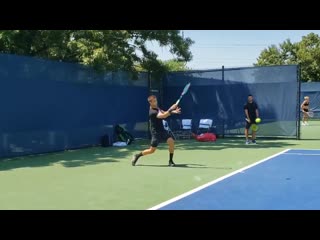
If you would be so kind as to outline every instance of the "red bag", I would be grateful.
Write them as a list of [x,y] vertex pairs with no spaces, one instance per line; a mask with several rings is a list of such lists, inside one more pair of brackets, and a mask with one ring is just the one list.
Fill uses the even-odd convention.
[[213,142],[217,140],[215,139],[217,139],[215,134],[211,133],[206,133],[198,135],[193,134],[194,138],[198,141],[203,142]]

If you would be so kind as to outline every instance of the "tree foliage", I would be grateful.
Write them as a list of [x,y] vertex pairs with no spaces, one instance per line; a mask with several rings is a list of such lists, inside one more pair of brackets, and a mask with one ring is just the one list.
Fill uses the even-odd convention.
[[175,56],[177,60],[186,62],[192,59],[190,47],[194,42],[189,38],[183,38],[180,34],[180,30],[0,30],[0,52],[4,53],[15,54],[39,57],[47,59],[78,63],[85,65],[91,66],[100,71],[114,71],[123,70],[137,73],[137,65],[149,71],[157,71],[164,65],[159,61],[156,53],[147,48],[147,41],[157,41],[161,47],[168,46],[170,52]]
[[182,71],[191,70],[186,66],[186,62],[182,61],[178,61],[174,59],[169,60],[163,61],[162,62],[162,63],[165,67],[167,71]]
[[293,43],[288,39],[282,43],[277,47],[276,45],[272,45],[262,51],[255,64],[257,66],[275,65],[298,64],[301,66],[301,79],[304,81],[320,81],[320,36],[314,33],[311,33],[306,36],[302,37],[301,42]]

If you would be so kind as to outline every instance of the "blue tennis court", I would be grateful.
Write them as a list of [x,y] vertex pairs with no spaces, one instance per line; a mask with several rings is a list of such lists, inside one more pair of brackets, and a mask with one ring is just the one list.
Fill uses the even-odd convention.
[[175,198],[151,208],[151,209],[170,210],[316,210],[320,209],[320,150],[287,150],[260,161],[207,184]]

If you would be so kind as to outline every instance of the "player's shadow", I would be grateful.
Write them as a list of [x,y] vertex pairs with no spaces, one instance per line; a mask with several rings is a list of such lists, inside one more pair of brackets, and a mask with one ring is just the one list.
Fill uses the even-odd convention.
[[[207,166],[199,164],[174,164],[176,165],[170,168],[208,168]],[[151,167],[169,167],[169,166],[164,164],[162,165],[154,164],[156,165],[148,164],[140,164],[135,166]]]
[[271,148],[291,148],[297,145],[297,144],[291,142],[291,143],[285,140],[278,140],[274,141],[270,139],[258,139],[258,144],[255,145],[253,144],[246,145],[244,140],[242,139],[235,139],[229,138],[231,139],[219,139],[218,138],[216,142],[199,142],[195,140],[183,140],[177,141],[177,149],[192,150],[221,150],[231,148],[236,148],[255,149],[264,148],[262,149]]

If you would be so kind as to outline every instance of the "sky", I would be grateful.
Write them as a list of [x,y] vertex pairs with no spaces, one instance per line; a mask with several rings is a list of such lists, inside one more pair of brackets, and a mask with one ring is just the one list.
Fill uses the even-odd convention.
[[[250,66],[257,61],[256,60],[262,50],[273,44],[277,45],[290,38],[291,42],[296,42],[301,41],[302,37],[312,32],[320,35],[320,30],[183,30],[184,37],[189,37],[196,42],[190,47],[193,55],[193,60],[186,65],[193,69],[208,69],[221,68],[221,66],[230,67],[243,67]],[[150,49],[157,53],[161,60],[166,60],[174,58],[167,47],[162,48],[155,42],[151,42],[147,45]]]

